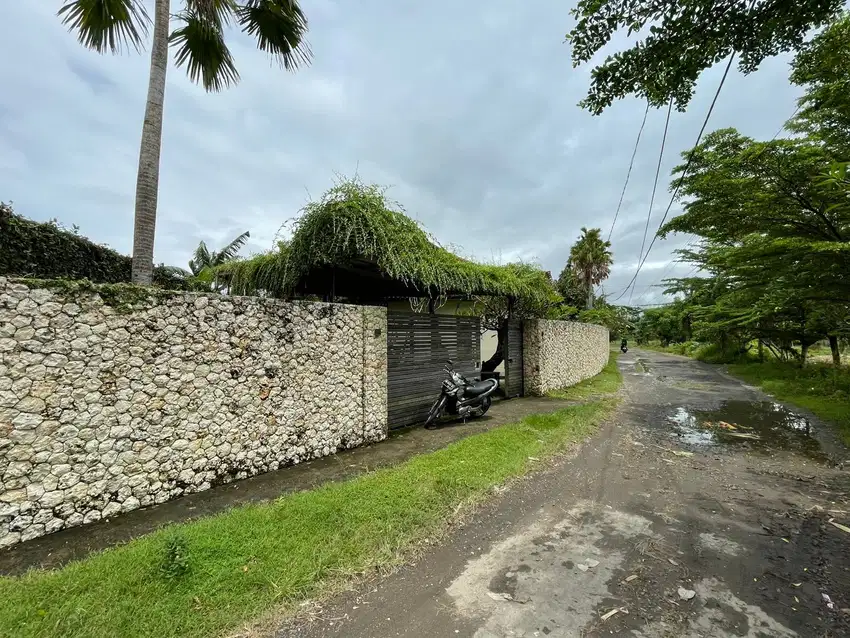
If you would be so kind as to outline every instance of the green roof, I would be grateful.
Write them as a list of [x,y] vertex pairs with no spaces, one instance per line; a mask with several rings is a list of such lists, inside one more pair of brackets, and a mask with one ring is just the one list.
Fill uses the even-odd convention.
[[289,242],[281,242],[276,250],[245,260],[227,264],[221,271],[229,280],[233,294],[255,294],[261,291],[273,296],[288,297],[294,294],[327,294],[331,285],[336,286],[338,296],[359,296],[378,289],[383,296],[411,296],[468,295],[524,297],[549,297],[553,291],[550,274],[528,264],[488,265],[476,263],[458,256],[443,248],[396,204],[387,199],[383,188],[350,180],[337,184],[318,201],[309,203],[295,224],[293,236]]

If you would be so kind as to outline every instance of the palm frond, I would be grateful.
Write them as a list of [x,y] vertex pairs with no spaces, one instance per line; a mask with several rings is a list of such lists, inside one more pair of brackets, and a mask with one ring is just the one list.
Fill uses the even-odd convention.
[[307,19],[296,0],[249,0],[236,11],[237,20],[244,32],[256,38],[259,49],[270,54],[282,64],[287,70],[294,71],[301,65],[308,65],[313,55],[309,46],[303,39],[308,29]]
[[250,237],[250,233],[246,231],[230,242],[227,246],[212,255],[210,266],[214,267],[220,265],[235,258],[242,247]]
[[204,268],[211,265],[212,261],[212,256],[207,247],[205,242],[201,241],[196,249],[193,257],[189,263],[190,268],[193,274],[197,276]]
[[168,40],[176,47],[175,61],[179,68],[185,66],[189,77],[194,82],[200,82],[206,90],[218,92],[238,82],[239,76],[229,50],[224,40],[222,24],[216,17],[210,17],[210,14],[187,9],[178,14],[177,18],[185,24],[174,31]]
[[128,45],[139,51],[143,48],[143,39],[147,36],[150,19],[141,0],[70,0],[59,9],[58,14],[62,21],[70,30],[75,31],[81,44],[100,53],[109,50],[113,53],[119,53],[123,47]]
[[236,0],[184,0],[186,9],[196,13],[204,19],[212,21],[224,26],[229,25],[234,18],[238,7]]
[[204,266],[199,272],[195,274],[195,278],[200,282],[206,284],[212,284],[215,278],[216,272],[212,267],[208,266]]

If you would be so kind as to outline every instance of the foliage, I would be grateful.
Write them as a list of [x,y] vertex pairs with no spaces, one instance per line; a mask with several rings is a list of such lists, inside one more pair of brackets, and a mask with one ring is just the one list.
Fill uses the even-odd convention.
[[[267,53],[289,71],[309,61],[312,54],[303,39],[307,29],[307,21],[299,5],[293,0],[182,0],[182,8],[171,17],[179,24],[169,37],[170,45],[176,49],[175,59],[178,66],[185,68],[190,79],[210,91],[219,91],[238,82],[239,76],[224,37],[224,29],[232,24],[256,39],[258,48]],[[76,33],[81,44],[100,53],[119,53],[130,47],[138,51],[142,49],[149,30],[150,18],[141,0],[68,0],[58,11],[64,25]]]
[[610,276],[610,268],[613,262],[610,250],[611,242],[601,240],[601,228],[590,229],[583,227],[579,239],[571,248],[568,265],[572,272],[573,276],[585,292],[587,300],[586,307],[589,311],[593,306],[593,288]]
[[611,339],[627,338],[633,332],[636,313],[631,309],[625,306],[617,306],[609,304],[603,299],[599,299],[595,303],[593,308],[584,310],[579,313],[578,318],[580,322],[602,325],[608,328]]
[[[309,63],[312,54],[304,39],[307,29],[307,20],[296,0],[156,0],[154,7],[150,70],[136,182],[135,212],[131,276],[134,283],[151,285],[153,277],[153,258],[162,136],[162,127],[169,47],[174,47],[177,67],[184,67],[191,81],[202,84],[207,91],[219,91],[238,82],[239,75],[225,39],[225,28],[235,26],[255,40],[257,46],[288,70],[295,70],[299,65]],[[57,13],[64,23],[75,34],[83,45],[100,53],[118,53],[129,46],[141,52],[151,21],[143,0],[66,0]],[[179,9],[173,14],[169,10],[179,3]],[[170,33],[172,21],[178,24]]]
[[850,48],[850,13],[845,12],[841,18],[804,45],[792,64],[791,82],[806,88],[806,92],[799,102],[800,110],[798,116],[791,123],[791,129],[823,143],[828,151],[837,159],[850,159],[850,111],[847,107],[850,94],[850,74],[847,70],[847,53]]
[[[272,610],[295,611],[301,602],[323,596],[356,575],[400,564],[421,546],[422,539],[437,537],[464,507],[492,496],[494,487],[528,472],[572,442],[589,435],[609,415],[616,404],[610,400],[573,406],[549,414],[537,415],[467,438],[438,451],[420,455],[396,466],[374,471],[348,482],[331,482],[319,488],[294,493],[263,504],[235,507],[224,513],[173,526],[81,560],[57,570],[34,569],[21,577],[0,577],[0,627],[10,636],[121,638],[160,636],[181,638],[229,635],[246,621]],[[171,587],[157,576],[174,535],[185,540],[179,556],[190,556],[191,567]]]
[[160,566],[160,573],[165,580],[170,581],[175,581],[184,576],[189,572],[189,558],[187,544],[185,537],[179,534],[175,534],[166,540],[164,549],[162,562]]
[[[100,283],[111,283],[126,282],[130,280],[131,258],[103,245],[97,244],[78,234],[76,227],[69,231],[55,221],[41,223],[29,220],[15,214],[11,206],[0,202],[0,235],[3,239],[0,243],[0,275],[47,279],[85,279]],[[188,285],[174,268],[160,265],[154,268],[154,284],[160,287],[172,289],[187,289]]]
[[556,289],[563,299],[564,313],[573,318],[577,317],[579,308],[586,305],[587,295],[586,289],[578,279],[568,263],[567,262],[555,283]]
[[661,230],[662,237],[671,232],[693,233],[701,239],[695,247],[678,253],[702,272],[701,276],[670,281],[667,292],[680,295],[680,300],[666,309],[645,313],[641,332],[666,344],[693,338],[707,345],[705,355],[717,360],[731,360],[750,353],[755,342],[762,357],[765,349],[777,360],[806,362],[810,345],[828,339],[835,364],[840,361],[840,341],[850,337],[850,183],[847,172],[850,149],[841,130],[850,120],[850,93],[840,89],[847,76],[840,59],[850,56],[850,28],[845,15],[806,45],[793,64],[792,79],[807,88],[800,102],[801,112],[790,125],[799,135],[760,143],[730,128],[707,134],[702,144],[682,155],[690,157],[691,169],[685,175],[685,164],[674,168],[674,185],[682,193],[684,213],[668,222]]
[[651,106],[662,107],[672,99],[679,110],[684,110],[691,98],[701,72],[735,52],[739,55],[739,70],[745,74],[756,70],[764,59],[781,53],[800,49],[808,32],[826,24],[838,14],[844,4],[843,0],[804,0],[782,3],[757,3],[753,0],[735,0],[719,3],[714,0],[679,0],[658,3],[647,0],[581,0],[571,12],[578,22],[566,37],[572,47],[571,55],[573,66],[589,63],[618,31],[627,30],[629,36],[639,34],[639,40],[628,49],[611,55],[592,69],[590,90],[580,105],[598,115],[615,100],[630,95],[646,98]]
[[238,257],[238,252],[250,237],[250,233],[247,231],[241,234],[234,239],[227,245],[219,251],[210,251],[204,241],[200,242],[192,258],[189,263],[189,267],[192,274],[197,277],[202,276],[205,270],[211,270],[225,263],[232,261]]
[[667,346],[663,346],[654,342],[645,342],[640,344],[641,349],[642,348],[686,356],[702,360],[699,355],[703,348],[702,344],[692,341],[686,341],[679,343],[671,343]]
[[217,270],[220,266],[238,259],[238,252],[250,236],[250,233],[246,231],[238,236],[222,249],[218,251],[210,251],[204,241],[200,242],[189,262],[189,270],[176,267],[170,267],[173,276],[183,281],[186,288],[201,291],[207,291],[212,290],[218,292],[224,291],[226,287],[225,283],[220,281]]
[[355,179],[342,181],[304,208],[301,216],[295,223],[291,240],[278,246],[277,250],[246,260],[227,264],[218,269],[227,279],[234,294],[252,294],[260,292],[277,297],[291,296],[299,282],[314,268],[332,265],[346,267],[356,260],[364,260],[376,265],[383,275],[413,288],[421,296],[435,298],[446,293],[511,297],[529,304],[546,304],[552,295],[552,283],[540,269],[521,264],[503,266],[479,264],[462,258],[441,247],[410,218],[398,204],[388,200],[384,189],[375,185],[366,185]]
[[475,312],[482,317],[482,329],[489,330],[499,330],[502,326],[504,321],[510,317],[518,320],[534,318],[547,318],[554,319],[561,318],[560,310],[562,299],[555,288],[548,273],[533,265],[527,264],[506,264],[504,268],[516,270],[518,275],[530,281],[536,280],[535,287],[542,293],[537,295],[511,298],[500,296],[476,296]]

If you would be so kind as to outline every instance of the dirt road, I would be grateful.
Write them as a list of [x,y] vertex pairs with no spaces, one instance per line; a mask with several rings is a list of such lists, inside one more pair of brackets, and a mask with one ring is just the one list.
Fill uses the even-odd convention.
[[276,632],[276,636],[298,638],[333,636],[381,638],[390,637],[631,636],[640,638],[745,636],[751,638],[850,636],[850,534],[829,522],[850,525],[850,473],[835,462],[846,454],[825,426],[808,415],[788,409],[712,367],[679,357],[632,350],[619,361],[624,377],[623,401],[615,418],[570,458],[517,485],[452,533],[450,540],[392,576],[370,583]]

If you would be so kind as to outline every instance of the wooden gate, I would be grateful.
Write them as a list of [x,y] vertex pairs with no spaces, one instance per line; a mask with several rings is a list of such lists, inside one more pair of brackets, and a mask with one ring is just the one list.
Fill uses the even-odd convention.
[[480,362],[480,319],[476,317],[389,312],[387,341],[388,355],[388,421],[391,429],[423,423],[430,408],[440,393],[441,384],[445,376],[443,367],[447,359],[453,359],[455,370],[470,378],[479,374]]
[[524,390],[523,345],[523,329],[522,322],[517,320],[511,320],[508,324],[506,339],[504,360],[505,376],[503,390],[507,398],[511,398],[523,396]]

